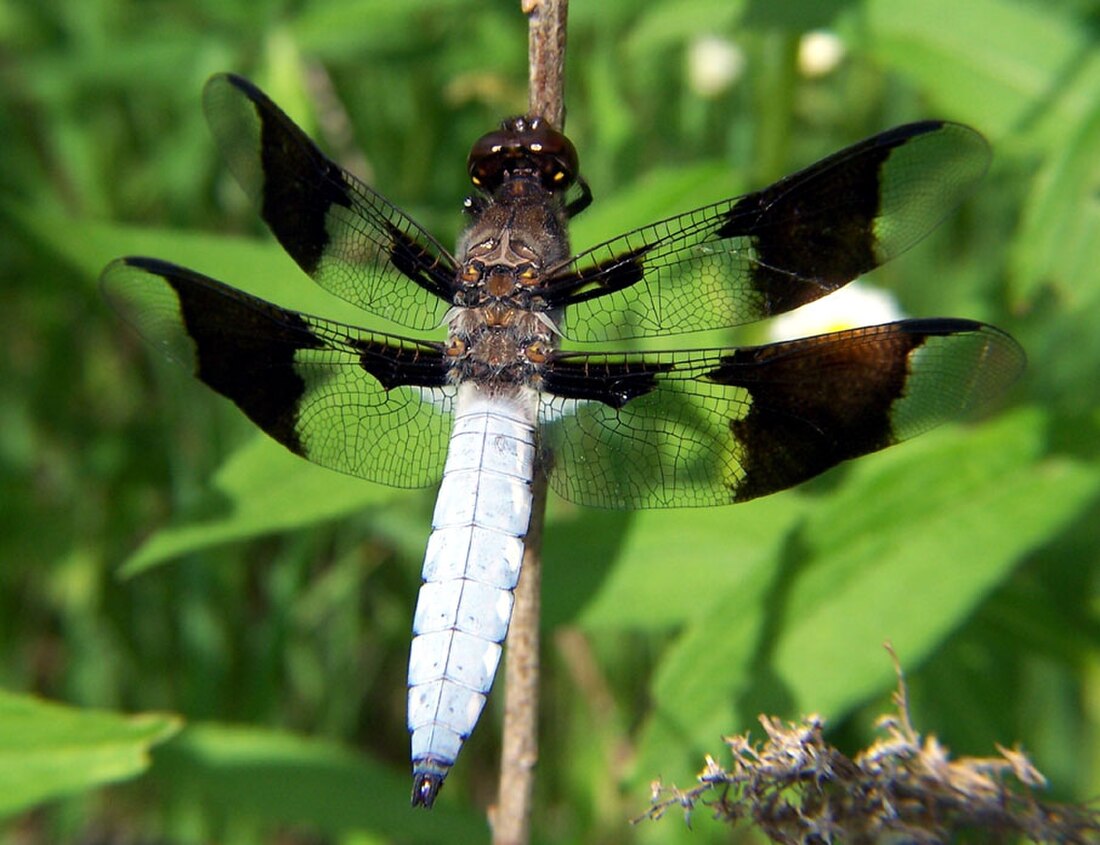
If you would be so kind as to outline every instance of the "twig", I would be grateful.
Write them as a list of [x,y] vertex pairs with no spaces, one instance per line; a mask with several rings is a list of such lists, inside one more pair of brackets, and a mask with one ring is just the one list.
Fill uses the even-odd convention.
[[559,131],[564,129],[565,108],[564,103],[564,69],[568,0],[521,0],[522,9],[529,17],[529,115],[540,116],[549,121]]
[[[535,767],[538,757],[539,634],[541,568],[541,539],[546,500],[546,478],[537,470],[533,485],[534,498],[521,575],[517,588],[506,648],[505,705],[501,770],[497,804],[490,813],[494,845],[526,845],[530,839],[530,823]],[[529,16],[529,115],[542,117],[560,130],[564,121],[563,80],[568,0],[521,0],[522,11]]]
[[544,473],[537,472],[533,487],[534,498],[520,579],[515,592],[515,600],[506,647],[505,705],[500,780],[497,803],[490,813],[494,845],[525,845],[530,840],[530,821],[535,767],[538,757],[539,634],[541,569],[541,538],[546,500],[546,482]]

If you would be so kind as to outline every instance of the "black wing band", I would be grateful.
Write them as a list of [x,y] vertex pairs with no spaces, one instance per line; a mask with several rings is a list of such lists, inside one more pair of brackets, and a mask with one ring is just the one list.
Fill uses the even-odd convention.
[[894,128],[841,151],[758,192],[697,209],[633,231],[579,254],[563,267],[550,271],[541,294],[549,308],[566,308],[562,332],[576,341],[594,342],[731,327],[775,315],[820,298],[906,250],[933,229],[955,207],[985,173],[990,156],[988,145],[976,131],[952,122],[928,121]]
[[412,329],[427,330],[438,326],[451,303],[456,273],[455,260],[436,240],[393,204],[327,158],[298,126],[252,83],[236,75],[213,76],[203,90],[204,109],[213,133],[234,176],[257,205],[266,224],[293,259],[323,288],[367,311]]
[[544,452],[552,488],[576,503],[605,507],[658,507],[714,505],[747,500],[794,486],[843,461],[890,446],[989,403],[1006,390],[1024,368],[1024,353],[1011,337],[991,326],[967,320],[939,319],[905,321],[755,347],[687,352],[619,354],[560,353],[546,368],[542,411]]
[[454,389],[448,386],[443,344],[411,340],[363,330],[288,310],[248,295],[198,273],[152,258],[127,258],[111,262],[101,279],[108,302],[150,342],[190,370],[196,377],[233,402],[266,433],[292,451],[320,465],[394,486],[423,486],[434,482],[441,474],[449,432]]

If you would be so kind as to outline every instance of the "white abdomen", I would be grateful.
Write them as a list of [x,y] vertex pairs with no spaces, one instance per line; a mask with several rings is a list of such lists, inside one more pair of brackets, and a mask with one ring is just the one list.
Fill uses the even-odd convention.
[[439,785],[477,721],[493,681],[510,618],[531,514],[537,399],[532,391],[522,388],[503,396],[487,397],[471,383],[459,387],[455,423],[424,562],[423,578],[414,619],[409,669],[408,727],[411,733],[414,778],[429,777]]

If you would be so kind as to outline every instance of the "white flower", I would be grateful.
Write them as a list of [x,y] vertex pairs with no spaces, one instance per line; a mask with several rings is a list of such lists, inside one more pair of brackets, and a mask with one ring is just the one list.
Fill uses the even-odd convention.
[[714,35],[705,35],[694,40],[689,47],[688,56],[688,76],[691,87],[699,95],[705,97],[714,97],[727,89],[742,75],[746,61],[744,53],[738,45],[727,39]]
[[798,68],[802,75],[809,78],[821,77],[831,72],[840,64],[846,53],[844,42],[834,33],[820,30],[805,33],[800,40],[798,54]]
[[822,298],[776,318],[769,327],[769,336],[774,341],[794,339],[863,326],[889,322],[901,319],[905,316],[892,294],[856,281]]

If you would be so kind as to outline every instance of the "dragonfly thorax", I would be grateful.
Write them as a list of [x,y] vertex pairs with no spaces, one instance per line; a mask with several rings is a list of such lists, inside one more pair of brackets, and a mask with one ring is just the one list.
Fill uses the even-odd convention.
[[445,351],[449,367],[448,380],[456,385],[471,380],[497,386],[536,386],[541,379],[540,371],[555,347],[555,327],[545,313],[507,307],[496,302],[482,307],[452,309],[450,331]]

